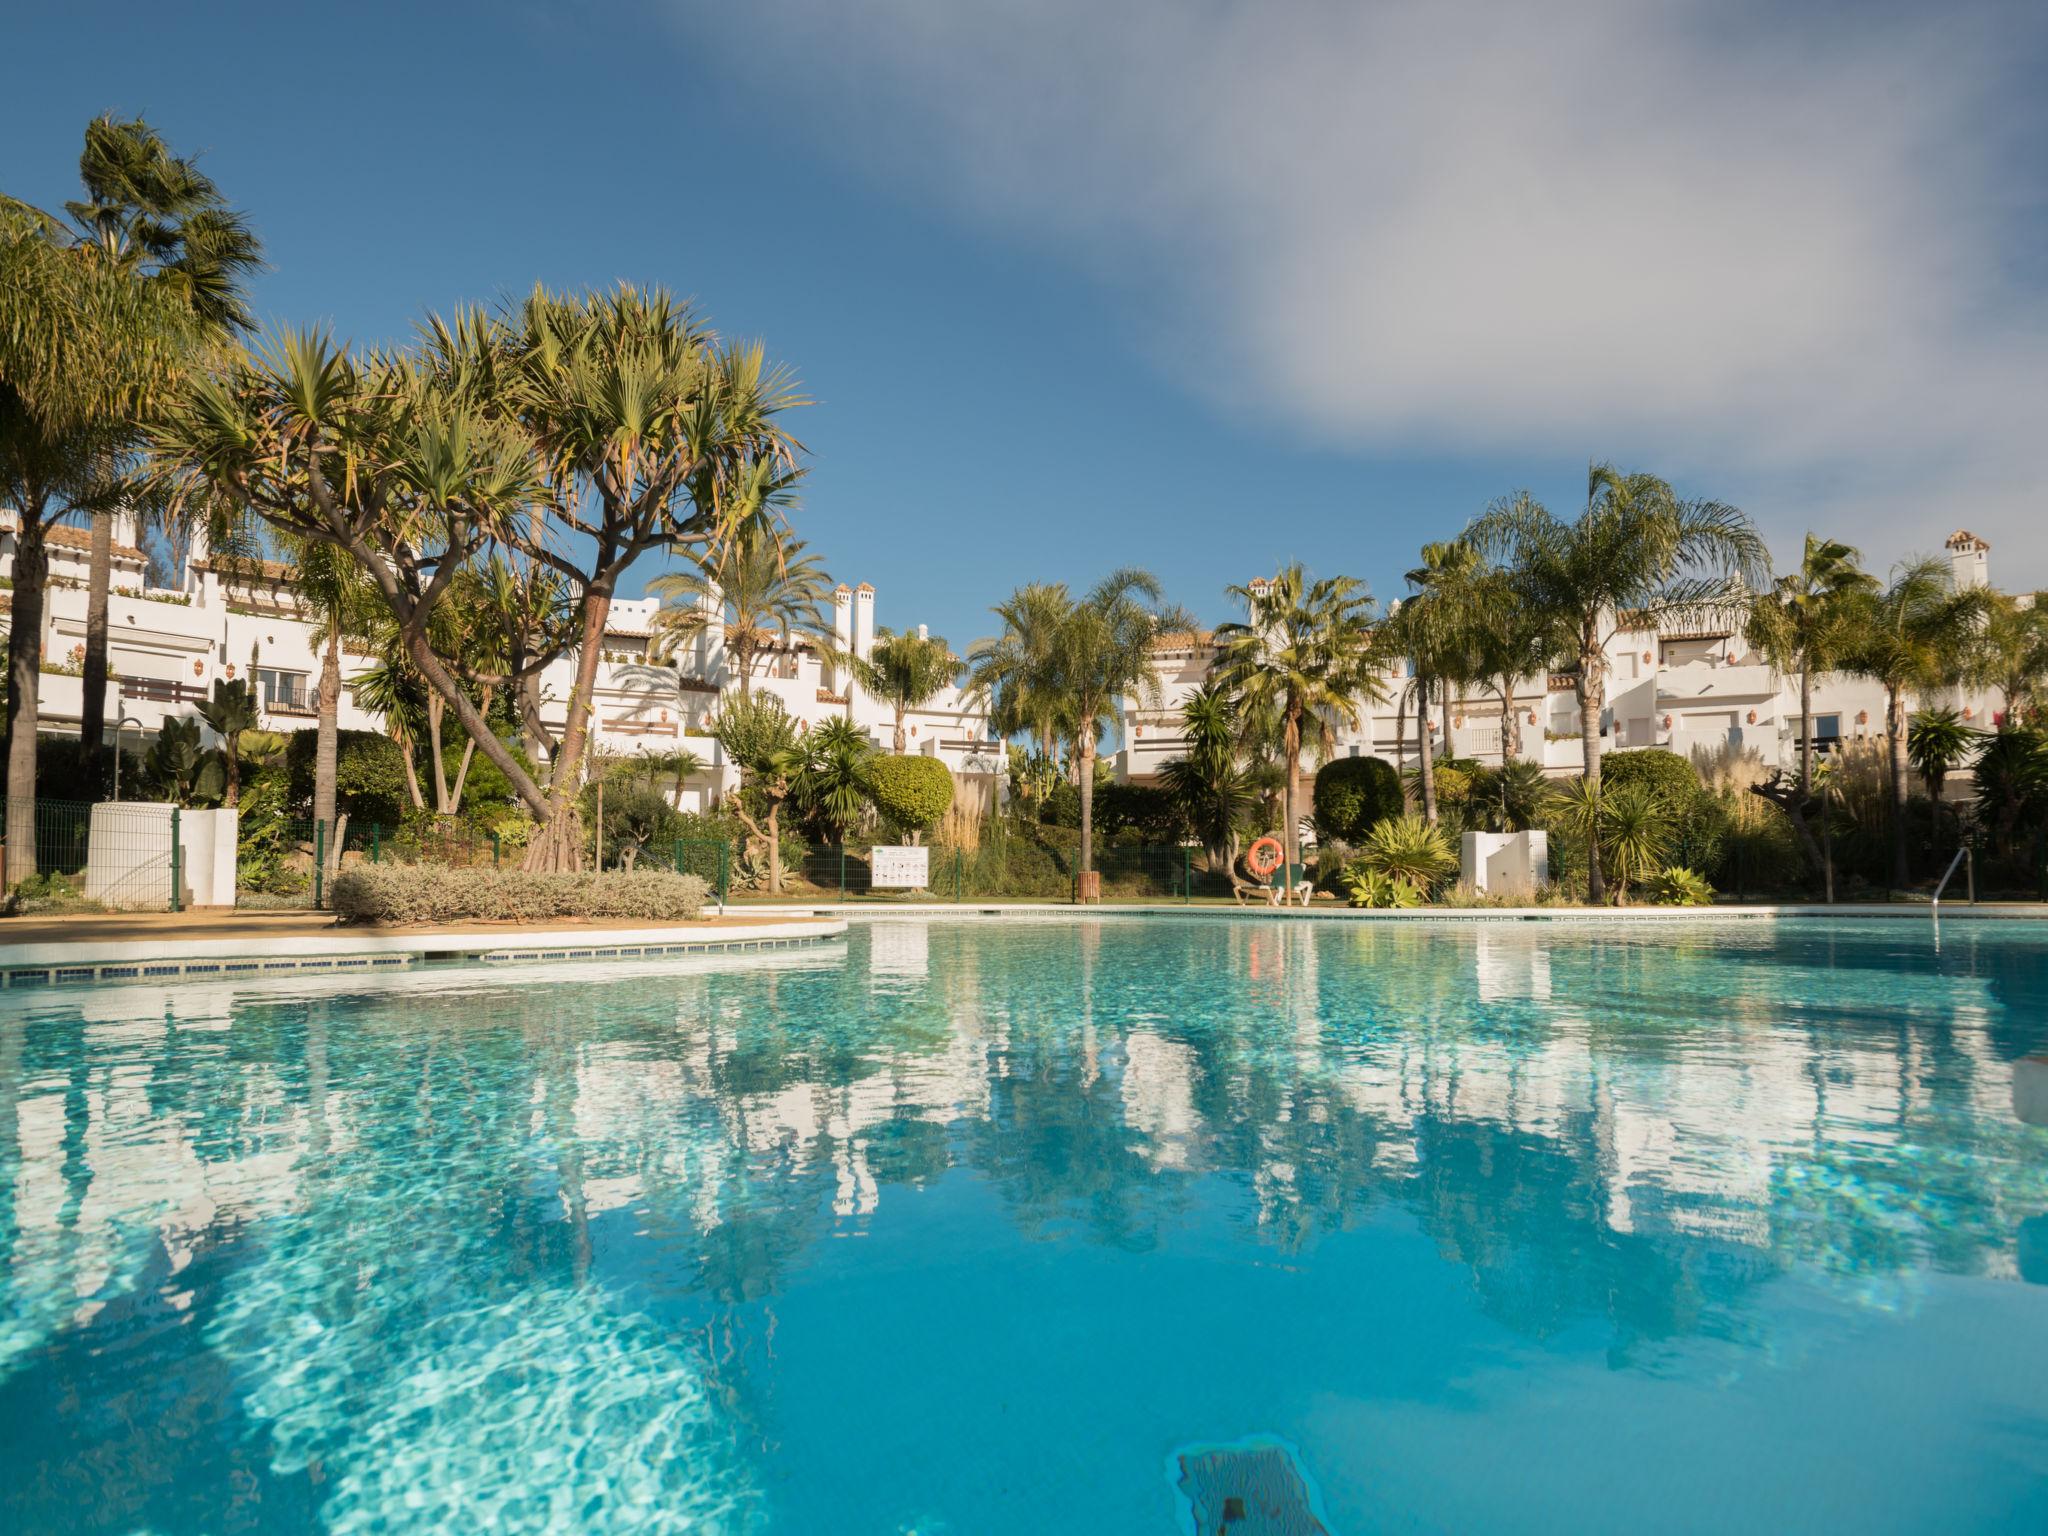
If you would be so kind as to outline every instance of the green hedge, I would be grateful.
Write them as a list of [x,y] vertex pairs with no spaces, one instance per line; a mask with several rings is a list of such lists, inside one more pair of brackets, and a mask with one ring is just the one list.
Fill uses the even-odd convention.
[[485,868],[453,868],[435,864],[379,864],[346,865],[335,877],[331,893],[332,908],[344,921],[374,923],[435,923],[467,920],[532,921],[567,918],[636,921],[693,919],[699,915],[710,891],[705,879],[659,870],[636,870],[630,873],[541,873]]
[[1312,794],[1314,823],[1321,838],[1351,843],[1361,843],[1374,825],[1382,820],[1403,815],[1405,808],[1399,775],[1391,764],[1374,756],[1335,758],[1318,768]]
[[871,761],[866,770],[868,787],[880,816],[906,831],[928,832],[944,818],[952,803],[954,791],[953,777],[942,761],[932,757],[901,755],[879,755]]

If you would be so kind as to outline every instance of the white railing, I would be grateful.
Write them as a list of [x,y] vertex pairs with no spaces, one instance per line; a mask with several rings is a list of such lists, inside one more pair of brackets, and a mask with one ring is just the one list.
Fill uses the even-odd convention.
[[1956,853],[1935,891],[1931,905],[1931,914],[1937,915],[1943,893],[1953,876],[1958,865],[1966,865],[1966,887],[1968,904],[1975,906],[1974,883],[1974,859],[1971,844],[1965,843]]

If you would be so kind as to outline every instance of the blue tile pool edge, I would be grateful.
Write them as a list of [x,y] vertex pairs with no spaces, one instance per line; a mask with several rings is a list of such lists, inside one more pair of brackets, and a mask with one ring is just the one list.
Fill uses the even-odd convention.
[[207,958],[184,961],[169,958],[141,961],[126,959],[64,964],[29,965],[0,968],[0,989],[266,975],[300,972],[410,968],[455,963],[512,964],[541,961],[616,959],[620,957],[655,958],[776,950],[820,944],[841,935],[836,931],[814,934],[722,939],[700,939],[661,944],[561,947],[469,948],[366,954],[322,954]]

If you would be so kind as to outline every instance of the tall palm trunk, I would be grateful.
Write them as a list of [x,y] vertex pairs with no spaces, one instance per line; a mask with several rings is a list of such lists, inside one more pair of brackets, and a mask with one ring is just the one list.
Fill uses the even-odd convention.
[[41,507],[21,507],[13,570],[8,643],[8,689],[6,711],[8,739],[5,882],[9,887],[37,873],[35,781],[41,654],[47,572],[46,531]]
[[1409,799],[1404,768],[1408,714],[1407,690],[1395,699],[1397,730],[1395,768],[1402,785],[1404,800],[1404,813],[1409,807]]
[[1283,872],[1283,885],[1292,884],[1296,867],[1300,862],[1298,815],[1296,809],[1298,798],[1300,736],[1300,705],[1291,702],[1287,711],[1283,733],[1283,747],[1287,755],[1283,806],[1284,828],[1283,845],[1287,867]]
[[1427,728],[1429,681],[1426,675],[1418,671],[1416,678],[1416,719],[1418,735],[1419,778],[1424,817],[1430,824],[1438,821],[1438,804],[1434,770],[1433,753]]
[[899,702],[894,709],[893,752],[897,755],[902,755],[906,752],[905,710]]
[[340,668],[340,635],[338,626],[330,625],[318,686],[313,812],[316,823],[324,823],[328,830],[326,844],[330,866],[338,865],[339,855],[338,840],[333,835],[336,811],[338,750],[338,710],[341,687]]
[[1520,725],[1513,694],[1513,678],[1502,678],[1501,683],[1501,758],[1503,770],[1520,757],[1522,747]]
[[1456,755],[1453,745],[1453,726],[1451,689],[1447,680],[1444,685],[1440,702],[1440,714],[1443,743],[1443,754],[1446,759],[1453,759]]
[[1800,788],[1802,799],[1811,797],[1813,783],[1814,749],[1812,727],[1812,679],[1810,654],[1802,651],[1800,678],[1800,705],[1801,743]]
[[85,644],[83,663],[80,752],[81,780],[88,794],[96,799],[99,792],[109,661],[109,598],[111,573],[113,514],[104,510],[92,516]]
[[[1598,652],[1584,652],[1581,656],[1577,689],[1581,715],[1582,769],[1586,781],[1597,796],[1601,775],[1600,718],[1604,704],[1604,686],[1598,670],[1602,659]],[[1587,840],[1588,902],[1597,904],[1605,898],[1605,884],[1601,866],[1597,828],[1589,828]]]
[[1094,771],[1095,749],[1091,733],[1078,744],[1078,790],[1080,809],[1080,842],[1079,869],[1083,875],[1093,870],[1092,846],[1092,808],[1094,788]]
[[1890,766],[1892,869],[1892,888],[1902,890],[1910,884],[1906,811],[1909,783],[1906,713],[1901,689],[1888,686],[1886,723]]

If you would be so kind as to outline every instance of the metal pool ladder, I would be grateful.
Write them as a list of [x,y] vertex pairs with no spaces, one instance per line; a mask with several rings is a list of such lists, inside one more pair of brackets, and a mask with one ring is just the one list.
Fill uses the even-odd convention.
[[1936,889],[1931,906],[1931,915],[1938,919],[1938,910],[1942,896],[1958,865],[1967,864],[1966,880],[1967,900],[1969,905],[1975,906],[1974,881],[1974,860],[1972,846],[1967,841],[1959,849]]

